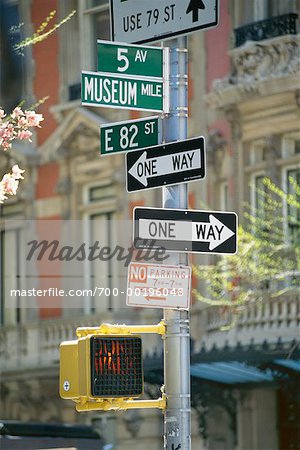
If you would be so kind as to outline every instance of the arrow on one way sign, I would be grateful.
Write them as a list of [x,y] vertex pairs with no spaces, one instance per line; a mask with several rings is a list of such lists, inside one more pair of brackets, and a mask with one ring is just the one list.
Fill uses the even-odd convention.
[[134,246],[139,249],[144,248],[162,248],[172,251],[207,253],[234,254],[237,250],[237,225],[238,219],[236,214],[232,212],[200,211],[196,210],[179,210],[164,208],[140,208],[138,207],[134,209]]
[[186,182],[204,178],[205,174],[205,151],[204,147],[205,143],[203,137],[202,137],[155,146],[139,151],[133,151],[126,154],[127,174],[127,190],[130,192]]
[[192,232],[192,241],[208,242],[210,252],[216,248],[231,237],[234,236],[234,232],[221,222],[211,213],[209,216],[209,222],[197,222],[193,223]]
[[219,220],[212,214],[209,214],[209,221],[207,222],[198,221],[194,222],[189,221],[175,222],[171,220],[158,220],[140,219],[140,229],[143,233],[142,237],[145,239],[159,239],[162,235],[170,240],[181,241],[187,240],[190,234],[192,242],[208,243],[208,249],[211,251],[218,247],[234,235],[235,233]]
[[200,153],[195,150],[191,151],[178,153],[168,155],[164,155],[154,158],[147,158],[147,154],[145,150],[140,157],[135,163],[129,171],[130,176],[131,175],[142,184],[147,187],[148,183],[148,179],[154,177],[170,174],[177,172],[183,172],[192,169],[200,169],[201,167]]

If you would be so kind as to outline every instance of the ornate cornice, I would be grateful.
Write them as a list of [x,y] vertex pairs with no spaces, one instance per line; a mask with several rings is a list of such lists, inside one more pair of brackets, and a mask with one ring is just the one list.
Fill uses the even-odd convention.
[[[231,74],[225,78],[215,80],[213,84],[213,91],[206,96],[207,100],[210,106],[215,107],[223,107],[240,102],[246,99],[260,95],[267,95],[273,93],[285,91],[287,88],[287,78],[290,77],[289,89],[299,87],[300,55],[300,35],[287,35],[257,42],[249,41],[241,47],[233,49],[228,53],[231,57],[232,67]],[[284,80],[284,84],[279,82]],[[278,81],[277,85],[274,81]]]
[[72,156],[78,153],[94,152],[99,150],[99,129],[101,124],[106,121],[100,116],[92,112],[81,107],[78,107],[77,109],[70,111],[60,124],[47,140],[40,146],[39,150],[41,157],[41,163],[58,160]]

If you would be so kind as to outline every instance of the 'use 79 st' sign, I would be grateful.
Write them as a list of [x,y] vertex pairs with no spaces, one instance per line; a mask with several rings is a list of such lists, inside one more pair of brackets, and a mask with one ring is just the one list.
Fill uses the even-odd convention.
[[188,34],[197,30],[210,28],[218,24],[218,0],[153,0],[149,1],[143,0],[110,0],[112,24],[112,40],[116,41],[136,43],[143,43],[160,40],[184,34]]

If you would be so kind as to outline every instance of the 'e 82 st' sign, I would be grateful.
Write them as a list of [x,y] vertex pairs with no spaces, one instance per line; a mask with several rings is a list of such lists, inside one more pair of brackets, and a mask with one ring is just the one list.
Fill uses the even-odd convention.
[[101,155],[106,155],[120,153],[144,148],[157,145],[161,139],[161,119],[155,116],[146,118],[133,120],[125,122],[118,122],[110,124],[101,125],[100,134],[100,140],[101,144],[100,151]]

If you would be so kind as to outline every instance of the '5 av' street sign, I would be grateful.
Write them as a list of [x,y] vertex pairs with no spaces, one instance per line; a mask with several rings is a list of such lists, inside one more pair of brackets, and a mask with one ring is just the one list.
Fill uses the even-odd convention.
[[190,210],[179,210],[163,208],[144,208],[136,207],[134,210],[134,245],[136,249],[163,248],[169,251],[188,252],[204,253],[233,254],[237,253],[237,236],[238,216],[233,212],[208,211]]
[[168,68],[169,48],[165,47],[165,48],[145,46],[138,46],[127,44],[98,40],[97,43],[98,65],[98,71],[121,75],[131,75],[162,78],[168,76]]
[[161,117],[151,117],[123,122],[109,123],[110,124],[101,125],[100,134],[100,139],[101,145],[100,149],[101,155],[107,155],[125,152],[132,150],[135,150],[151,146],[156,146],[161,140]]
[[110,0],[112,39],[114,41],[137,43],[143,43],[166,39],[171,37],[190,33],[202,29],[206,29],[218,25],[218,10],[219,0],[153,0],[149,1],[143,0]]

